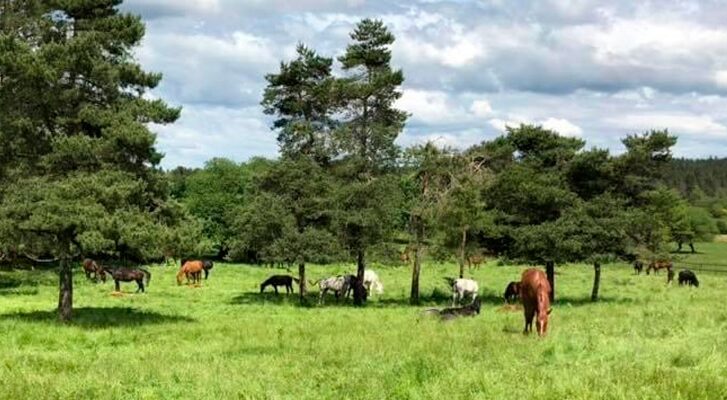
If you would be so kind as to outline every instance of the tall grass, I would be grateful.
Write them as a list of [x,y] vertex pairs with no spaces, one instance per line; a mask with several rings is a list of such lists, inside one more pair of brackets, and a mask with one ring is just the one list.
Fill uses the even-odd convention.
[[[442,277],[456,275],[456,265],[424,265],[421,289],[425,304],[419,307],[407,306],[410,269],[375,267],[385,286],[385,295],[371,298],[366,308],[358,309],[329,297],[324,306],[299,307],[295,296],[259,294],[258,284],[269,275],[285,271],[239,265],[216,265],[208,281],[198,288],[176,286],[172,267],[151,267],[152,279],[147,294],[134,294],[135,284],[122,284],[123,296],[112,296],[113,283],[92,284],[79,273],[75,278],[75,322],[68,327],[56,323],[53,307],[57,300],[56,276],[51,272],[0,272],[0,399],[88,398],[101,399],[354,398],[549,399],[727,399],[727,310],[724,306],[727,276],[700,274],[701,288],[667,287],[665,275],[635,276],[627,265],[604,265],[600,303],[589,302],[593,268],[581,264],[558,267],[557,294],[547,339],[522,336],[523,319],[521,310],[504,307],[500,297],[508,281],[518,279],[522,267],[489,264],[471,274],[479,281],[484,302],[481,316],[444,323],[420,316],[422,308],[447,305],[449,292]],[[309,267],[309,276],[316,278],[354,269],[353,265]]]

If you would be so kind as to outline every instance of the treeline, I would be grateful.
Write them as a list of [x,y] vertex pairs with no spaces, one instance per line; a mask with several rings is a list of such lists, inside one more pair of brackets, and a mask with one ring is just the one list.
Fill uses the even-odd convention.
[[[552,282],[554,263],[577,261],[598,263],[615,258],[662,257],[670,242],[687,243],[714,234],[710,220],[663,183],[676,138],[661,130],[623,138],[626,152],[616,157],[601,149],[586,149],[584,141],[530,125],[509,128],[506,135],[462,151],[437,147],[430,143],[405,149],[395,145],[409,115],[395,107],[405,75],[390,65],[393,36],[381,21],[366,19],[356,25],[348,46],[335,61],[301,44],[296,56],[265,77],[268,84],[261,102],[265,113],[271,115],[281,154],[278,160],[255,159],[242,164],[214,158],[202,170],[177,169],[166,173],[158,166],[163,156],[155,149],[155,136],[146,125],[173,123],[181,112],[145,94],[160,83],[161,75],[144,71],[131,56],[145,34],[141,18],[118,11],[119,0],[69,0],[61,2],[23,1],[0,2],[0,191],[0,258],[22,257],[55,261],[60,264],[59,317],[66,322],[72,316],[72,261],[88,256],[130,260],[139,263],[163,259],[215,255],[232,260],[293,263],[299,270],[301,300],[305,299],[305,264],[347,260],[355,262],[360,279],[371,260],[396,257],[405,244],[413,257],[411,302],[419,302],[419,271],[426,256],[457,257],[462,276],[467,255],[485,251],[508,259],[545,264]],[[354,303],[362,304],[366,294],[360,284],[354,288]]]

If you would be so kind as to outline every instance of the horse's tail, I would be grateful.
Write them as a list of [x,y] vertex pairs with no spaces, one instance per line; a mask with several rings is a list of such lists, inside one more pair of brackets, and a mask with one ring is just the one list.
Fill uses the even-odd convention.
[[295,283],[299,283],[301,281],[297,278],[293,277],[291,277],[292,279]]
[[310,281],[309,279],[309,284],[312,286],[316,286],[322,279],[320,279],[316,281]]
[[145,275],[146,280],[145,284],[148,288],[151,277],[151,273],[148,270],[142,269],[140,267],[140,271]]

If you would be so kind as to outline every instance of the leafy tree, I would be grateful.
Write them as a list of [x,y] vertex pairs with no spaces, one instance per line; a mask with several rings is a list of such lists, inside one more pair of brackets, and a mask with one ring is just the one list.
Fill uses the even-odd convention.
[[[394,37],[381,21],[365,19],[358,23],[351,36],[352,42],[339,59],[346,76],[336,81],[337,110],[341,117],[340,125],[335,132],[335,142],[344,160],[337,170],[343,182],[338,195],[341,210],[339,222],[345,245],[357,258],[357,277],[362,280],[366,263],[366,252],[369,247],[382,241],[392,231],[390,222],[396,219],[396,199],[398,195],[396,180],[386,174],[395,166],[399,150],[394,141],[403,128],[407,117],[406,113],[395,108],[394,103],[401,95],[399,88],[404,79],[402,71],[392,69],[390,45],[394,42]],[[358,286],[354,292],[354,302],[358,305],[363,304],[363,290]]]
[[181,218],[167,204],[168,193],[163,174],[157,167],[162,155],[154,149],[155,137],[146,127],[147,123],[170,123],[178,118],[179,109],[169,108],[163,101],[144,98],[144,92],[160,83],[161,75],[144,72],[132,57],[132,49],[139,44],[145,32],[140,17],[118,12],[119,0],[68,0],[60,2],[2,2],[0,17],[0,147],[7,157],[3,167],[0,201],[0,241],[6,249],[57,258],[61,265],[58,311],[61,321],[70,321],[72,313],[72,273],[70,260],[80,254],[104,252],[114,255],[124,254],[142,258],[154,255],[159,244],[158,231]]

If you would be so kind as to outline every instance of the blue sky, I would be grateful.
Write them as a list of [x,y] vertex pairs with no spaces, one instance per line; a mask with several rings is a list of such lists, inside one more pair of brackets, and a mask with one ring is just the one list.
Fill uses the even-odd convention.
[[158,134],[158,147],[165,155],[163,167],[200,166],[211,157],[227,157],[241,162],[256,155],[273,157],[278,153],[274,135],[259,105],[266,74],[277,70],[280,61],[292,58],[299,41],[332,58],[343,52],[353,25],[364,16],[382,19],[398,38],[393,47],[394,65],[403,69],[406,79],[398,106],[412,114],[399,142],[402,146],[431,140],[463,148],[500,135],[506,126],[522,122],[539,124],[565,135],[583,137],[589,146],[606,147],[620,152],[620,138],[630,133],[666,128],[679,136],[675,155],[690,157],[727,156],[727,24],[727,8],[719,0],[600,1],[511,0],[449,1],[293,0],[126,0],[122,9],[143,15],[148,33],[136,56],[146,69],[163,73],[164,81],[152,94],[184,108],[181,119],[173,125],[153,128]]

